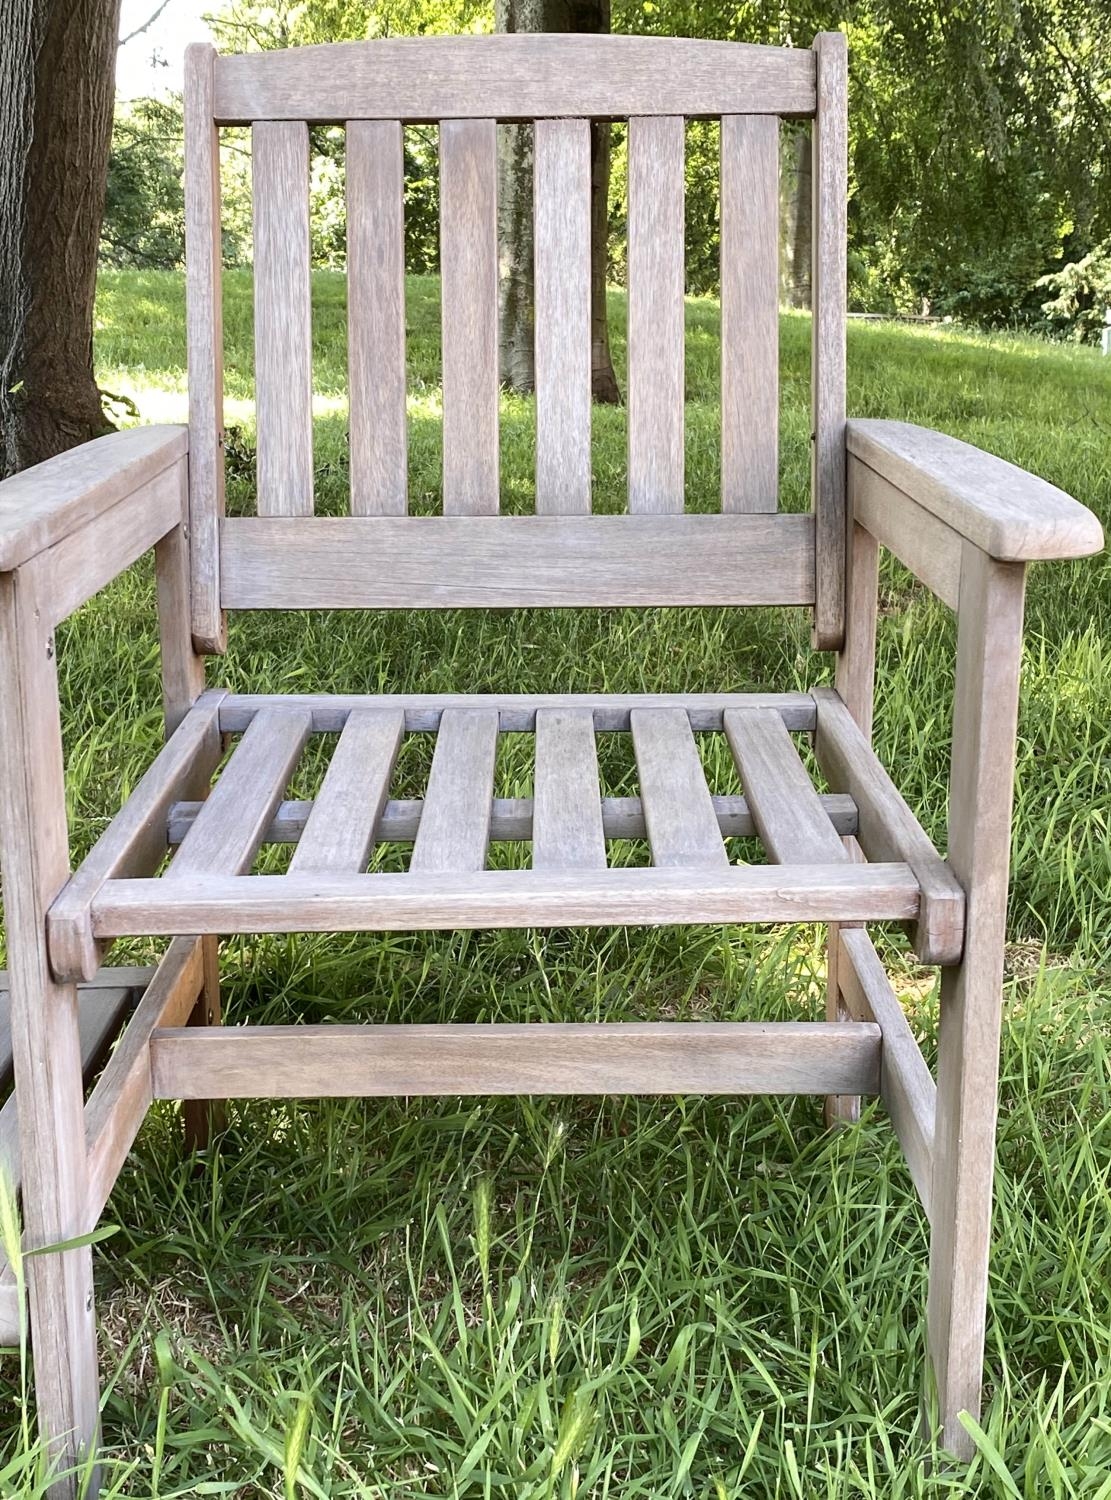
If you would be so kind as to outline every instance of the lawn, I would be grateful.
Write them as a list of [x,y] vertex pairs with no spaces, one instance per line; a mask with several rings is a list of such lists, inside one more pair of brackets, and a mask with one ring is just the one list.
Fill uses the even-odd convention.
[[[97,1247],[107,1495],[559,1497],[884,1497],[959,1495],[1111,1498],[1111,973],[1111,565],[1105,558],[1032,570],[1022,704],[985,1416],[972,1471],[935,1465],[917,1424],[924,1344],[926,1223],[880,1106],[849,1132],[825,1133],[818,1100],[458,1100],[238,1103],[218,1153],[183,1170],[176,1107],[152,1112],[105,1215],[119,1230]],[[788,1018],[821,1013],[824,959],[821,932],[690,929],[239,939],[223,945],[228,1021]],[[632,690],[808,686],[830,675],[830,659],[811,655],[803,611],[614,611],[240,616],[209,680],[248,690]],[[854,324],[850,331],[850,411],[934,424],[1039,471],[1111,520],[1111,364],[1089,350],[948,330]],[[83,853],[135,781],[160,739],[158,664],[150,566],[140,565],[65,626],[60,646],[75,853]],[[896,564],[884,565],[877,745],[928,826],[943,843],[953,640],[952,619]],[[184,417],[183,286],[172,274],[102,276],[96,346],[102,384],[145,422]],[[341,509],[346,488],[344,280],[322,273],[314,282],[318,508]],[[439,482],[438,285],[409,282],[411,463],[414,509],[435,508]],[[710,510],[717,496],[717,305],[687,303],[687,465],[689,504]],[[249,503],[253,459],[249,280],[227,276],[230,509]],[[784,506],[807,505],[809,321],[789,314],[782,321]],[[0,1493],[38,1493],[19,1358],[0,1363]],[[501,406],[504,507],[530,508],[532,403],[506,396]],[[935,981],[891,934],[883,950],[928,1056],[934,1049]],[[624,410],[595,412],[596,508],[623,505]],[[499,759],[499,796],[527,790],[512,742]],[[630,767],[616,744],[602,761],[607,790],[619,791]],[[610,311],[623,374],[624,298],[614,293]]]

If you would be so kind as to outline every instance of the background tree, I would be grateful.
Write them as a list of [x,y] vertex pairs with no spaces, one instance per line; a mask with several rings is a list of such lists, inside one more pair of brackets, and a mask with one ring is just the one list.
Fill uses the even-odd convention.
[[98,246],[112,125],[119,0],[7,0],[0,35],[0,466],[6,475],[110,429],[92,369],[93,308]]
[[[528,392],[535,388],[534,339],[533,129],[529,124],[500,126],[498,133],[498,212],[500,292],[500,361],[502,381],[515,391]],[[611,129],[607,122],[591,123],[591,271],[590,275],[592,391],[596,401],[615,404],[621,399],[610,353],[606,300],[608,259]],[[602,34],[610,32],[610,0],[495,0],[495,25],[498,32],[565,32]]]

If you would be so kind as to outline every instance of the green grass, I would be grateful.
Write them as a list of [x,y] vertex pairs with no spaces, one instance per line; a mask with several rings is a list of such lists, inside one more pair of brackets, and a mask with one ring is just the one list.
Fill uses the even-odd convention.
[[[1111,1497],[1111,1080],[1108,1073],[1111,761],[1111,578],[1105,558],[1032,571],[1021,724],[987,1391],[980,1455],[969,1471],[933,1466],[920,1426],[926,1224],[881,1109],[848,1133],[825,1134],[817,1101],[524,1100],[235,1104],[222,1150],[192,1173],[179,1163],[177,1110],[153,1111],[107,1212],[120,1231],[96,1249],[105,1390],[106,1490],[123,1495],[642,1497]],[[257,939],[226,944],[226,1007],[230,1021],[799,1017],[821,1010],[821,933],[699,929]],[[252,690],[647,690],[809,685],[829,674],[829,660],[810,655],[803,612],[647,611],[241,616],[209,679]],[[935,424],[1035,469],[1111,518],[1111,367],[1089,351],[961,332],[854,325],[850,332],[850,410]],[[150,570],[139,566],[65,628],[61,649],[74,845],[83,852],[133,784],[159,740],[158,669]],[[884,570],[877,744],[929,827],[942,840],[954,632],[948,614],[893,563]],[[170,275],[104,275],[96,344],[102,383],[156,421],[185,415],[181,281]],[[411,457],[415,508],[434,509],[439,485],[438,286],[422,279],[409,284]],[[318,484],[322,508],[341,509],[345,490],[343,281],[315,278]],[[688,303],[687,473],[690,504],[712,509],[717,491],[716,304]],[[227,277],[233,510],[249,502],[252,433],[249,282]],[[783,317],[783,504],[806,506],[808,322]],[[12,1415],[0,1437],[0,1493],[37,1494],[37,1452],[22,1428],[19,1361],[0,1367]],[[530,507],[531,404],[502,399],[505,508]],[[933,981],[891,936],[884,952],[929,1057],[936,1041]],[[622,505],[624,411],[596,412],[594,454],[598,509]],[[616,358],[623,367],[624,298],[613,296]],[[498,772],[507,791],[523,774],[510,747]],[[617,751],[604,773],[620,786]]]

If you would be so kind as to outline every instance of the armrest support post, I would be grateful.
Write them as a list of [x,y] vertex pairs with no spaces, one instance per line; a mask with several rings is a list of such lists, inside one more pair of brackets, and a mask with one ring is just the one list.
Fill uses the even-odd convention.
[[972,1443],[957,1417],[963,1409],[978,1417],[984,1336],[1014,767],[1019,692],[1025,569],[1021,563],[996,561],[968,542],[962,552],[949,817],[949,863],[967,893],[965,941],[960,965],[942,970],[928,1317],[928,1335],[938,1413],[947,1449],[970,1458]]

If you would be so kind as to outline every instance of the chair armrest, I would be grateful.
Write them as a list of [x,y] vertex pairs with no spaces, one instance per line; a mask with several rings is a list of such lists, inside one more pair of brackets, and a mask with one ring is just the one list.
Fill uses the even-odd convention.
[[92,440],[0,482],[0,573],[15,569],[66,538],[159,477],[166,469],[186,458],[189,432],[185,426],[157,425],[137,427]]
[[1023,561],[1079,558],[1102,550],[1103,529],[1092,512],[1058,488],[1004,460],[950,436],[902,422],[858,419],[847,422],[847,451],[965,539],[999,561]]

